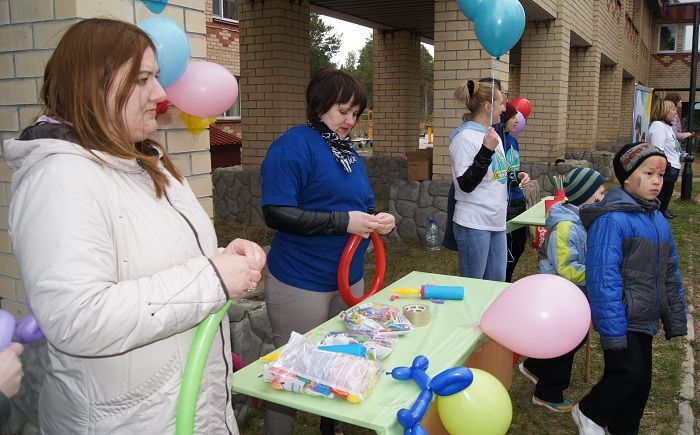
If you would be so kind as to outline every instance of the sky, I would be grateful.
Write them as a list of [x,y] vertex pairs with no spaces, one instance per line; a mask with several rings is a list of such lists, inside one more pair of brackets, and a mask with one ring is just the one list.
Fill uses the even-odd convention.
[[[336,33],[342,33],[341,43],[341,47],[339,51],[331,60],[338,66],[342,66],[345,62],[347,55],[350,51],[354,51],[359,58],[359,52],[364,45],[367,38],[372,35],[372,30],[373,29],[322,15],[319,16],[327,25],[331,25],[334,29]],[[423,44],[432,55],[433,53],[433,47],[429,45]]]

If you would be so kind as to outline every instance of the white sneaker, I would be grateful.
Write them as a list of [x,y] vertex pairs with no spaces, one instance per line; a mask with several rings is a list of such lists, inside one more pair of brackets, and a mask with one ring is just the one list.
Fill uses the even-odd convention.
[[603,427],[600,426],[594,422],[582,413],[579,408],[579,404],[577,402],[573,407],[571,413],[573,419],[578,428],[580,435],[605,435],[606,433]]
[[538,377],[537,377],[524,366],[524,362],[522,362],[518,364],[518,368],[521,373],[528,379],[535,384],[539,383],[538,382]]

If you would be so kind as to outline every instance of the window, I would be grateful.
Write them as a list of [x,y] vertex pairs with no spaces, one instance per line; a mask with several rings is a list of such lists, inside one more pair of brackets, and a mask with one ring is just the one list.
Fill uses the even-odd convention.
[[677,29],[677,25],[661,24],[659,29],[658,52],[663,53],[670,53],[676,51]]
[[239,22],[238,13],[238,0],[213,0],[213,15],[218,18]]
[[[684,41],[683,50],[685,52],[689,52],[691,51],[693,35],[692,30],[693,30],[693,26],[692,24],[690,25],[685,25]],[[700,42],[699,40],[698,47],[700,50]]]
[[238,82],[239,86],[239,93],[238,97],[233,105],[226,112],[219,116],[219,119],[228,120],[241,120],[241,99],[240,82],[239,77],[236,77],[236,81]]

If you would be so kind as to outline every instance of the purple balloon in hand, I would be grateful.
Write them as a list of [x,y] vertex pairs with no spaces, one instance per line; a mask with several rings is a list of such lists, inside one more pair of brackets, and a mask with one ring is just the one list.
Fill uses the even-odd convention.
[[28,315],[21,318],[17,324],[16,329],[16,334],[17,340],[21,343],[30,343],[42,340],[44,336],[34,316],[32,315]]
[[15,328],[15,320],[14,316],[10,313],[4,310],[0,310],[0,350],[8,347],[12,340]]

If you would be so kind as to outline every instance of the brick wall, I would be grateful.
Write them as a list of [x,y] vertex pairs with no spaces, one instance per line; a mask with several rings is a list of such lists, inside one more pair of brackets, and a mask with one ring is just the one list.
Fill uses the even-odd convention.
[[622,67],[615,65],[601,65],[600,70],[600,74],[598,98],[598,134],[596,139],[596,143],[613,143],[617,141],[621,123],[619,105],[621,101],[622,81]]
[[620,117],[620,126],[618,132],[618,140],[627,142],[631,139],[633,102],[634,97],[635,81],[631,78],[623,78],[621,88]]
[[[0,4],[0,109],[0,135],[3,140],[16,137],[19,131],[31,123],[41,110],[39,95],[45,64],[66,29],[81,18],[108,16],[135,24],[153,16],[142,3],[129,0],[94,1],[90,0],[2,0]],[[153,137],[166,146],[177,166],[187,177],[200,202],[211,217],[213,213],[212,190],[208,147],[208,133],[197,136],[190,135],[178,118],[176,109],[172,108],[167,114],[159,118],[160,129]],[[11,198],[10,186],[11,172],[3,159],[0,163],[0,306],[18,316],[25,315],[27,311],[24,305],[25,294],[7,231],[8,209]],[[205,17],[201,0],[171,0],[160,16],[165,16],[174,20],[184,28],[190,41],[192,58],[206,59],[205,28]]]
[[598,126],[598,118],[600,66],[600,52],[597,46],[589,47],[572,47],[570,51],[567,114],[566,151],[582,151],[595,149]]
[[309,79],[309,0],[292,1],[284,0],[241,0],[239,4],[240,30],[241,91],[242,105],[242,136],[245,142],[242,155],[242,163],[247,169],[258,168],[271,142],[291,126],[306,122],[304,92]]
[[557,158],[563,158],[565,149],[568,94],[570,31],[561,24],[561,20],[546,22],[527,22],[521,42],[520,89],[520,96],[529,99],[534,107],[525,128],[518,141],[525,144],[521,153],[524,159],[531,161],[553,161]]
[[405,31],[383,31],[374,29],[373,36],[373,128],[374,152],[384,155],[398,156],[418,148],[420,116],[420,37]]

